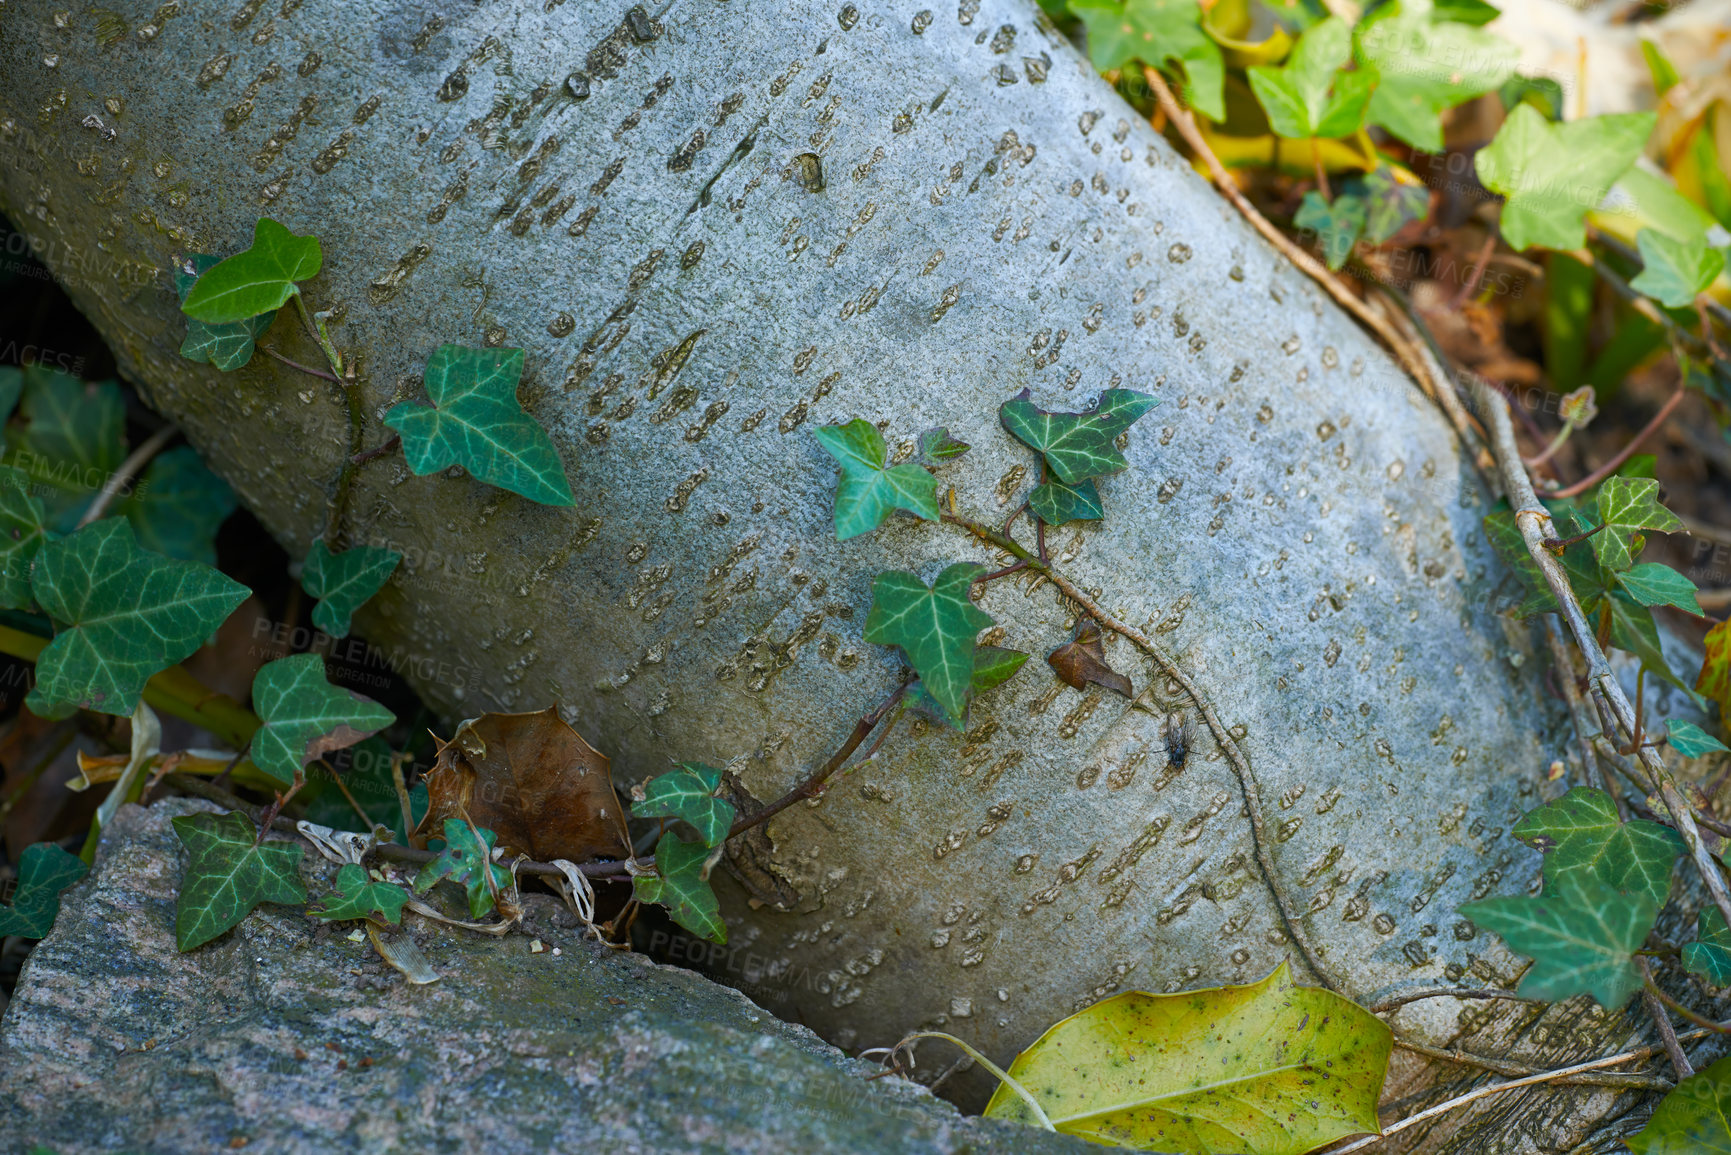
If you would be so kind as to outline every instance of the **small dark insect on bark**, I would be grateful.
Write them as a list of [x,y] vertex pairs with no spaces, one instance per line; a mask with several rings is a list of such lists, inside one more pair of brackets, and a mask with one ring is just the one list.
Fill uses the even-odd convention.
[[1164,731],[1164,739],[1169,765],[1176,769],[1183,769],[1193,744],[1193,728],[1187,715],[1181,712],[1168,715]]

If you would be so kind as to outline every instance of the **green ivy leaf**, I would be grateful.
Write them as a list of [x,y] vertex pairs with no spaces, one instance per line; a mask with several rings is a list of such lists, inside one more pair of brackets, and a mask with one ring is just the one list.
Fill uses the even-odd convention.
[[79,858],[50,842],[39,842],[25,848],[19,860],[17,883],[9,906],[0,906],[0,939],[10,935],[39,940],[47,935],[58,915],[61,893],[84,877],[90,867]]
[[252,688],[253,705],[263,723],[251,739],[250,758],[259,769],[287,785],[305,765],[329,752],[353,745],[393,723],[396,715],[375,701],[327,682],[322,656],[310,653],[290,656],[265,664],[255,676]]
[[1068,8],[1085,24],[1091,62],[1099,72],[1122,69],[1138,60],[1158,68],[1166,68],[1173,61],[1182,66],[1185,79],[1183,94],[1186,103],[1216,122],[1225,120],[1224,88],[1225,66],[1219,47],[1203,32],[1201,7],[1191,0],[1072,0]]
[[171,824],[189,854],[177,903],[176,936],[179,951],[191,951],[235,926],[262,902],[288,904],[306,902],[307,894],[298,874],[303,852],[298,842],[266,841],[255,843],[257,828],[245,814],[232,812],[220,816],[206,813],[175,817]]
[[1248,70],[1250,86],[1267,114],[1273,133],[1289,139],[1330,138],[1352,135],[1362,126],[1375,78],[1368,70],[1338,71],[1351,60],[1352,27],[1343,19],[1332,16],[1309,28],[1297,41],[1284,67],[1256,66]]
[[0,366],[0,422],[9,419],[17,406],[22,395],[24,384],[24,370],[15,366]]
[[655,848],[655,875],[638,875],[633,878],[633,893],[638,902],[663,904],[677,924],[707,940],[722,944],[726,943],[726,927],[719,914],[719,904],[708,881],[710,858],[716,851],[701,844],[685,842],[671,833],[662,835]]
[[1621,1008],[1644,981],[1631,956],[1642,945],[1656,918],[1658,907],[1648,895],[1620,893],[1599,882],[1590,871],[1572,871],[1547,884],[1542,897],[1500,897],[1462,905],[1459,912],[1477,924],[1502,936],[1512,951],[1533,957],[1533,964],[1519,985],[1520,994],[1552,1001],[1583,993],[1591,994],[1607,1011]]
[[193,319],[211,324],[231,324],[279,309],[299,291],[296,283],[317,275],[323,262],[319,242],[315,236],[298,236],[273,220],[261,217],[256,223],[252,247],[203,270],[182,301],[182,311]]
[[[1529,552],[1517,526],[1513,512],[1504,508],[1486,516],[1483,521],[1487,539],[1502,559],[1520,579],[1528,594],[1514,612],[1515,616],[1523,618],[1536,613],[1557,612],[1559,607],[1537,563]],[[1561,561],[1572,590],[1588,612],[1607,595],[1605,574],[1586,542],[1578,542],[1566,548]],[[1567,533],[1569,525],[1576,525],[1574,532],[1584,532],[1593,526],[1578,524],[1574,512],[1558,502],[1551,512],[1559,530]],[[1587,511],[1582,510],[1582,520],[1588,520]]]
[[1366,206],[1366,219],[1363,236],[1372,245],[1386,242],[1408,223],[1426,218],[1429,213],[1429,190],[1413,178],[1414,184],[1403,181],[1393,168],[1383,164],[1364,178],[1362,196]]
[[1077,520],[1101,520],[1105,514],[1094,479],[1086,479],[1074,485],[1069,485],[1051,476],[1031,491],[1028,498],[1029,507],[1036,517],[1047,524],[1054,526]]
[[29,583],[31,566],[47,536],[43,504],[31,494],[31,483],[24,473],[9,466],[0,466],[0,608],[27,610],[35,604]]
[[117,509],[131,521],[142,547],[178,559],[212,565],[216,564],[215,535],[222,524],[238,505],[229,485],[209,469],[193,448],[183,446],[165,452],[151,462],[134,493]]
[[1327,265],[1331,270],[1338,270],[1345,263],[1366,223],[1367,207],[1359,197],[1348,194],[1338,195],[1332,203],[1325,201],[1319,192],[1313,190],[1305,193],[1301,206],[1294,218],[1294,225],[1299,229],[1314,233],[1321,245]]
[[119,467],[125,455],[124,402],[117,386],[111,382],[85,383],[65,374],[37,366],[26,367],[22,376],[21,422],[7,426],[6,436],[11,448],[10,463],[30,476],[47,512],[47,527],[57,533],[70,533],[99,489]]
[[959,728],[964,717],[973,674],[975,641],[980,631],[994,624],[993,619],[971,602],[970,593],[973,581],[985,568],[973,563],[957,563],[946,568],[930,588],[914,574],[900,571],[881,573],[873,581],[873,601],[864,630],[865,641],[900,647],[928,693],[942,708],[952,724]]
[[1434,6],[1435,18],[1440,21],[1451,21],[1476,26],[1482,26],[1498,18],[1501,14],[1500,9],[1486,0],[1436,0]]
[[1123,389],[1109,389],[1103,393],[1094,409],[1080,414],[1042,411],[1029,400],[1027,389],[1000,406],[1000,421],[1008,432],[1030,447],[1042,453],[1052,472],[1061,480],[1072,485],[1092,477],[1115,473],[1127,468],[1128,462],[1114,443],[1139,418],[1159,403],[1153,396]]
[[1680,1083],[1663,1098],[1641,1131],[1624,1141],[1633,1155],[1731,1155],[1731,1057],[1720,1059]]
[[899,508],[931,522],[942,519],[936,497],[936,478],[921,465],[906,463],[886,468],[886,445],[876,426],[858,417],[847,423],[818,428],[813,432],[822,447],[835,459],[841,470],[834,506],[834,525],[838,540],[846,540],[873,530]]
[[1506,196],[1499,223],[1504,239],[1516,250],[1538,247],[1565,250],[1583,248],[1585,241],[1584,215],[1599,205],[1614,183],[1637,160],[1656,121],[1656,113],[1606,115],[1554,125],[1529,104],[1516,104],[1491,144],[1476,152],[1476,172],[1487,188]]
[[459,464],[477,479],[547,505],[572,506],[574,499],[552,439],[522,408],[515,395],[525,359],[521,349],[476,349],[444,344],[429,358],[423,378],[432,406],[405,401],[389,409],[383,422],[401,435],[405,458],[415,475],[424,475]]
[[1546,888],[1565,875],[1583,871],[1611,889],[1641,894],[1662,907],[1669,893],[1673,864],[1687,848],[1679,835],[1669,827],[1648,820],[1621,821],[1609,793],[1590,787],[1575,787],[1561,798],[1529,812],[1511,831],[1517,839],[1542,852]]
[[1653,479],[1613,476],[1601,484],[1597,497],[1597,513],[1607,528],[1590,539],[1598,562],[1613,570],[1628,570],[1639,551],[1635,545],[1636,532],[1644,529],[1670,533],[1680,531],[1684,525],[1678,517],[1658,504],[1659,483]]
[[313,625],[332,637],[339,638],[349,635],[352,614],[380,590],[402,560],[402,554],[383,548],[362,546],[333,554],[321,538],[314,541],[303,565],[301,584],[306,593],[319,600],[312,610]]
[[368,919],[394,925],[400,923],[403,908],[412,896],[400,886],[374,880],[361,865],[349,863],[342,866],[335,881],[336,891],[319,898],[308,911],[322,920]]
[[1697,297],[1711,286],[1725,268],[1725,253],[1710,246],[1703,236],[1689,241],[1679,241],[1654,228],[1642,228],[1637,235],[1637,243],[1644,268],[1630,283],[1631,287],[1653,298],[1668,308],[1691,308]]
[[203,564],[172,560],[140,549],[130,524],[122,518],[102,519],[65,538],[44,543],[30,574],[34,599],[55,623],[65,623],[38,658],[35,685],[25,704],[41,717],[63,716],[75,707],[121,716],[132,714],[147,679],[195,652],[249,594],[248,588]]
[[1731,933],[1724,916],[1715,903],[1710,902],[1699,910],[1697,922],[1697,940],[1684,946],[1682,952],[1682,960],[1686,971],[1701,977],[1713,986],[1722,988],[1731,985]]
[[922,465],[937,466],[964,454],[971,448],[969,444],[953,438],[946,427],[938,427],[921,433],[918,442],[918,449],[915,460]]
[[722,784],[722,772],[703,763],[679,763],[673,771],[656,776],[645,783],[643,799],[632,804],[632,816],[639,818],[670,818],[685,821],[697,833],[703,846],[712,848],[721,844],[726,838],[735,818],[735,810],[731,803],[717,796]]
[[[477,829],[455,817],[444,822],[445,848],[418,873],[413,885],[415,893],[424,893],[441,880],[447,879],[465,886],[471,915],[475,920],[482,917],[494,907],[493,889],[503,893],[511,887],[511,871],[491,861],[496,836],[491,831],[480,827],[476,838]],[[488,884],[489,872],[493,885],[491,890]]]
[[[247,364],[253,355],[257,339],[268,329],[277,313],[273,310],[227,324],[212,324],[188,317],[187,335],[180,348],[181,356],[195,362],[208,363],[223,372],[233,371]],[[185,261],[186,268],[177,263],[174,272],[174,283],[178,298],[183,305],[190,291],[201,275],[220,262],[218,258],[204,254],[191,254]]]
[[1357,55],[1361,65],[1375,73],[1376,87],[1369,104],[1368,118],[1412,146],[1432,153],[1444,150],[1440,114],[1448,109],[1499,88],[1513,73],[1519,57],[1518,46],[1500,36],[1452,20],[1423,0],[1403,0],[1375,11],[1357,30]]
[[1667,742],[1682,757],[1690,759],[1716,752],[1731,752],[1729,747],[1694,723],[1682,720],[1675,720],[1667,723]]
[[1638,563],[1628,570],[1615,575],[1615,579],[1634,600],[1645,606],[1669,605],[1700,617],[1703,612],[1696,597],[1697,589],[1693,582],[1670,566],[1660,563]]
[[[1005,682],[1017,672],[1029,658],[1027,653],[1003,647],[980,645],[975,648],[973,672],[970,681],[970,697],[975,697]],[[935,722],[949,722],[943,709],[917,679],[910,687],[906,696],[910,709]]]
[[1663,653],[1657,626],[1651,611],[1619,591],[1604,598],[1589,610],[1596,615],[1608,607],[1611,622],[1610,643],[1635,655],[1650,674],[1657,676],[1688,693],[1689,688],[1670,667]]

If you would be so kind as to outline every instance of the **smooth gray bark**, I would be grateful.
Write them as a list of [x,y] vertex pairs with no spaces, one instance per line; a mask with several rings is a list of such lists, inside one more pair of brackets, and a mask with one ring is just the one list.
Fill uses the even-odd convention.
[[[1520,964],[1454,912],[1464,900],[1526,888],[1539,860],[1508,835],[1570,737],[1529,632],[1492,612],[1501,572],[1478,527],[1487,499],[1443,419],[1374,343],[1247,227],[1023,0],[944,5],[687,0],[647,13],[621,4],[181,3],[170,20],[138,0],[115,0],[119,16],[14,9],[3,16],[4,210],[32,235],[138,382],[295,553],[307,547],[347,437],[339,398],[263,357],[227,377],[176,357],[182,327],[163,271],[174,251],[235,251],[262,212],[323,239],[327,266],[307,295],[339,315],[339,343],[364,355],[369,413],[416,395],[424,358],[441,342],[526,348],[525,402],[559,441],[578,508],[549,510],[461,477],[412,478],[395,455],[362,472],[348,527],[353,537],[403,549],[408,561],[361,622],[448,717],[560,703],[628,781],[657,772],[672,757],[730,765],[759,799],[774,798],[825,756],[895,681],[896,658],[860,638],[874,572],[991,558],[958,532],[906,520],[839,545],[829,527],[834,472],[810,429],[862,415],[896,447],[941,424],[976,448],[942,473],[964,510],[1000,522],[1030,483],[1031,458],[996,427],[996,405],[1025,386],[1045,406],[1078,408],[1111,384],[1153,391],[1162,403],[1129,437],[1130,470],[1103,485],[1107,521],[1050,535],[1062,567],[1173,653],[1246,752],[1275,878],[1262,876],[1241,783],[1185,695],[1123,641],[1107,653],[1135,681],[1136,701],[1063,687],[1039,660],[1075,622],[1050,587],[997,583],[981,604],[1035,660],[976,707],[966,734],[907,724],[818,805],[789,810],[723,890],[733,939],[719,975],[845,1046],[887,1045],[912,1026],[943,1025],[1005,1062],[1053,1021],[1110,991],[1250,982],[1297,953],[1269,888],[1281,887],[1332,984],[1365,1002],[1407,988],[1509,982]],[[1501,1101],[1480,1116],[1505,1151],[1558,1142],[1614,1099],[1578,1088]],[[1496,1051],[1529,1046],[1531,1012],[1430,1002],[1399,1018],[1415,1036]],[[1569,1055],[1626,1034],[1626,1024],[1560,1009],[1550,1045]],[[1197,722],[1198,747],[1180,772],[1169,768],[1160,732],[1174,710]],[[318,356],[285,316],[268,338],[304,361]],[[1450,1121],[1466,1150],[1487,1134]],[[1399,1068],[1415,1094],[1436,1076]]]

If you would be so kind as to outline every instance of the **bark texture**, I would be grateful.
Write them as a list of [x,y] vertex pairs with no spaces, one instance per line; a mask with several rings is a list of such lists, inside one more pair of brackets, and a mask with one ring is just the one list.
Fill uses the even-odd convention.
[[[1001,521],[1031,482],[1032,459],[996,427],[996,405],[1024,387],[1044,406],[1078,408],[1112,384],[1152,391],[1162,404],[1129,435],[1130,469],[1103,485],[1107,521],[1053,532],[1053,555],[1077,583],[1170,651],[1245,756],[1244,781],[1186,692],[1121,640],[1106,653],[1134,681],[1135,700],[1062,686],[1038,658],[1070,635],[1075,610],[1039,582],[995,583],[982,604],[1034,661],[976,707],[965,734],[909,725],[823,799],[777,817],[722,886],[733,939],[717,973],[844,1046],[886,1045],[915,1025],[943,1025],[1005,1062],[1056,1019],[1117,988],[1168,990],[1258,979],[1306,939],[1331,985],[1364,1002],[1414,987],[1511,982],[1519,964],[1454,912],[1462,901],[1528,886],[1539,859],[1508,835],[1570,745],[1531,635],[1493,612],[1501,572],[1478,527],[1487,500],[1443,418],[1365,335],[1234,215],[1024,0],[948,3],[469,3],[112,0],[112,12],[13,5],[0,16],[1,200],[113,344],[124,366],[294,553],[307,547],[348,439],[340,397],[262,356],[230,376],[176,357],[182,328],[164,270],[172,252],[237,250],[261,213],[323,238],[326,269],[306,290],[365,364],[370,445],[387,402],[418,396],[421,365],[441,342],[525,347],[527,407],[555,433],[579,504],[545,509],[461,477],[412,478],[395,455],[360,475],[347,532],[408,557],[361,624],[449,717],[558,703],[628,782],[682,758],[730,766],[757,798],[773,798],[823,758],[896,680],[896,658],[860,638],[874,572],[991,558],[958,532],[906,521],[839,545],[829,529],[833,470],[809,430],[862,415],[905,452],[920,430],[942,424],[976,448],[942,473],[966,513]],[[1433,1002],[1403,1012],[1398,1025],[1422,1038],[1547,1059],[1592,1050],[1632,1029],[1620,1016]],[[1435,1149],[1553,1150],[1624,1099],[1580,1088],[1503,1099],[1429,1137]],[[1195,753],[1169,766],[1161,730],[1181,710],[1196,724]],[[286,315],[267,338],[304,362],[318,356]],[[1421,1098],[1439,1076],[1401,1067],[1396,1082]]]

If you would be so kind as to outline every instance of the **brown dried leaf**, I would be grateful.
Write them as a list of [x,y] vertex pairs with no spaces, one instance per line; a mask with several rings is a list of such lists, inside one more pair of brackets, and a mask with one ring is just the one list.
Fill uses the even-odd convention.
[[461,723],[452,739],[439,747],[434,767],[426,775],[430,806],[415,833],[417,840],[439,835],[447,818],[469,818],[478,827],[492,830],[508,856],[524,853],[541,862],[563,859],[579,863],[603,857],[620,859],[629,853],[623,810],[611,782],[608,759],[592,748],[551,709],[521,714],[488,714]]
[[1083,617],[1072,640],[1054,649],[1047,657],[1048,662],[1062,681],[1079,690],[1085,690],[1088,684],[1093,683],[1128,697],[1133,697],[1132,685],[1129,678],[1111,669],[1105,659],[1101,628],[1091,617]]

